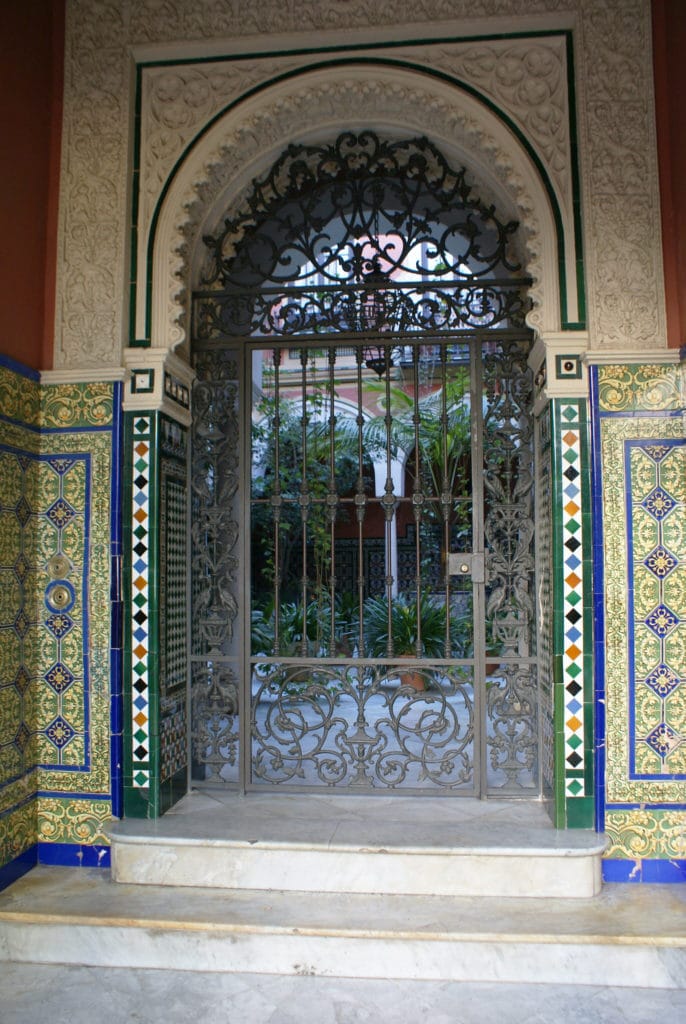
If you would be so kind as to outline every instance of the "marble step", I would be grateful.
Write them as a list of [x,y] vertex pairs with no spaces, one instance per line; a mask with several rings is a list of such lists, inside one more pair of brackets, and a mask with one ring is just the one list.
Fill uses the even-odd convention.
[[531,900],[484,897],[386,896],[359,894],[301,893],[114,884],[105,870],[38,867],[0,894],[0,961],[217,972],[420,980],[622,986],[686,990],[686,886],[611,886],[590,900],[545,899]]
[[261,795],[244,798],[195,794],[184,799],[176,810],[155,821],[125,820],[112,828],[112,878],[122,883],[260,890],[305,891],[327,893],[528,898],[590,898],[600,891],[605,837],[586,830],[554,831],[541,805],[434,799]]

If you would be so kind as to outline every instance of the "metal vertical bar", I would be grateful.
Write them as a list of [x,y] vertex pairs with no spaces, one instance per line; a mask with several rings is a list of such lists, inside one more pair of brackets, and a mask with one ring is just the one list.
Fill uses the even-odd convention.
[[[484,545],[483,449],[483,386],[482,363],[483,337],[476,335],[470,349],[470,410],[471,432],[472,521],[473,553],[483,555]],[[479,797],[485,799],[487,791],[487,733],[485,691],[486,669],[485,632],[485,582],[472,582],[474,646],[473,688],[475,732],[474,737],[475,748],[474,761],[477,777],[475,788]]]
[[335,380],[336,346],[331,346],[328,351],[328,388],[329,410],[329,484],[327,498],[327,513],[329,521],[330,568],[329,577],[329,640],[328,649],[330,656],[334,656],[336,652],[336,611],[335,607],[336,579],[335,573],[336,569],[335,535],[338,500],[336,485],[336,425],[335,402]]
[[417,618],[417,639],[415,652],[418,659],[422,656],[421,615],[422,596],[421,573],[421,533],[422,509],[424,497],[421,480],[422,461],[420,445],[420,427],[421,423],[419,401],[419,360],[420,348],[419,344],[413,344],[413,414],[415,465],[413,488],[413,508],[415,523],[415,583]]
[[308,440],[307,431],[308,423],[307,406],[308,402],[307,379],[307,350],[303,347],[300,351],[301,371],[301,445],[302,449],[301,470],[301,481],[299,498],[301,513],[301,591],[302,619],[301,656],[305,659],[308,655],[307,613],[308,609],[308,565],[307,548],[310,496],[307,479],[308,461]]
[[[252,749],[250,723],[252,712],[251,614],[252,610],[252,585],[249,535],[239,540],[240,576],[242,580],[243,608],[241,638],[237,669],[239,746],[238,761],[239,769],[238,786],[240,794],[244,796],[251,780],[252,764]],[[239,464],[240,500],[243,523],[251,524],[252,437],[250,427],[252,420],[252,382],[254,349],[249,349],[247,355],[243,346],[238,346],[235,352],[238,384]],[[259,350],[260,359],[264,358],[264,350]]]
[[280,454],[280,375],[281,349],[277,347],[273,351],[274,377],[274,404],[273,423],[274,453],[274,487],[271,501],[273,516],[273,539],[274,561],[273,596],[274,633],[273,648],[273,655],[280,654],[281,555],[280,542],[280,521],[282,504]]
[[441,471],[442,475],[441,486],[440,504],[443,521],[443,549],[445,556],[445,621],[444,655],[450,658],[451,650],[451,619],[450,596],[450,578],[448,570],[448,557],[451,547],[450,519],[454,501],[452,490],[452,483],[449,472],[449,441],[448,418],[447,369],[447,343],[441,343],[439,347],[440,358],[441,428]]
[[395,512],[395,500],[392,476],[392,427],[390,370],[391,366],[391,349],[390,345],[384,345],[384,352],[385,369],[384,373],[386,410],[384,419],[386,432],[386,478],[383,496],[381,500],[385,516],[385,562],[386,570],[385,581],[387,605],[387,657],[394,657],[394,643],[392,626],[393,612],[392,606],[394,578],[391,570],[393,553],[392,546],[392,530],[391,526]]
[[357,426],[358,472],[355,499],[355,507],[358,533],[357,542],[358,574],[357,578],[358,598],[358,655],[363,658],[365,654],[364,624],[363,617],[365,580],[364,571],[364,521],[366,509],[366,498],[364,476],[364,446],[363,429],[364,425],[362,381],[362,367],[364,356],[363,347],[359,345],[355,347],[356,365],[356,377],[357,409],[356,422]]

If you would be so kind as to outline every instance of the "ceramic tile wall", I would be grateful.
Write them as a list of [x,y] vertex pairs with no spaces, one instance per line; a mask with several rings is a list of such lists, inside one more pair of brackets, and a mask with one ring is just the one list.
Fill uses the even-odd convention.
[[110,572],[117,526],[110,513],[118,504],[113,489],[113,459],[116,455],[117,387],[110,384],[65,385],[41,388],[35,378],[3,364],[0,375],[0,623],[0,868],[33,848],[40,860],[70,863],[98,862],[105,856],[103,826],[112,813],[116,779],[117,726],[113,714],[118,695],[111,692],[112,623]]
[[595,367],[592,376],[595,442],[597,454],[596,581],[598,701],[599,717],[599,771],[605,779],[599,802],[600,822],[612,841],[605,865],[605,878],[632,881],[686,881],[686,443],[683,426],[682,369],[676,365],[635,365]]

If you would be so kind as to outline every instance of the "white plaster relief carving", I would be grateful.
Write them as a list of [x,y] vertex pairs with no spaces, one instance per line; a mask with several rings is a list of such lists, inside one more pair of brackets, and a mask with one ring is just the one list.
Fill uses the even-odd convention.
[[[480,42],[425,48],[402,48],[393,52],[394,59],[406,59],[422,66],[431,66],[462,78],[504,110],[531,139],[548,172],[570,224],[573,203],[566,89],[566,59],[564,38],[554,37],[541,41],[495,41],[486,45]],[[139,214],[139,242],[142,256],[157,198],[175,163],[194,136],[212,117],[250,88],[295,68],[318,62],[318,58],[286,57],[256,60],[146,69],[143,74],[143,98],[141,118],[142,150],[141,204]],[[568,257],[571,264],[576,257],[571,236]]]
[[584,185],[589,320],[594,336],[594,347],[634,349],[665,346],[664,308],[661,282],[662,262],[658,184],[652,106],[653,91],[650,37],[650,7],[644,0],[606,0],[605,4],[581,0],[583,43],[579,50],[588,106],[580,120],[587,173]]
[[[414,73],[405,81],[394,73],[372,79],[359,69],[357,81],[349,68],[339,80],[327,80],[322,73],[312,73],[308,87],[296,83],[288,94],[279,89],[269,103],[265,99],[221,122],[193,154],[166,198],[157,233],[154,285],[153,338],[156,345],[165,334],[177,343],[184,340],[186,320],[183,299],[191,289],[191,260],[200,234],[213,229],[212,214],[218,219],[227,205],[240,205],[240,193],[254,172],[245,168],[265,170],[288,142],[321,125],[330,138],[344,125],[363,126],[382,124],[402,132],[426,133],[445,149],[446,145],[470,156],[471,173],[479,179],[478,191],[489,201],[488,182],[492,179],[496,205],[502,209],[503,197],[508,197],[507,216],[519,215],[526,228],[521,233],[523,263],[535,279],[532,294],[535,308],[529,319],[533,327],[557,329],[559,312],[556,292],[554,232],[550,223],[546,232],[536,218],[546,203],[540,182],[537,195],[531,191],[535,177],[510,136],[493,115],[486,116],[476,102],[464,96],[458,106],[452,89],[430,93],[426,79]],[[161,275],[166,254],[166,278]],[[361,123],[359,110],[366,111]]]
[[[383,5],[373,0],[282,0],[274,2],[247,3],[243,0],[222,0],[199,8],[179,0],[134,0],[131,11],[131,38],[135,43],[177,39],[201,39],[313,30],[454,21],[458,19],[520,15],[524,6],[521,0],[418,0],[410,5],[404,0],[386,0]],[[538,14],[573,9],[575,0],[527,0],[526,13]]]
[[[594,348],[646,349],[665,346],[650,44],[649,0],[460,0],[390,0],[381,6],[368,0],[310,0],[252,3],[234,0],[198,5],[170,0],[68,0],[67,28],[55,366],[118,365],[123,334],[124,288],[129,269],[126,260],[126,204],[129,152],[131,59],[127,47],[136,43],[172,42],[180,52],[183,40],[236,39],[257,33],[265,53],[271,48],[268,34],[317,29],[323,45],[326,30],[423,23],[422,35],[445,20],[457,34],[460,19],[492,19],[493,30],[512,31],[538,16],[562,11],[566,27],[576,18],[575,50],[589,322]],[[616,270],[622,258],[622,237],[631,218],[631,201],[616,212],[611,246],[606,245],[597,208],[605,195],[644,196],[650,228],[642,247],[654,270],[643,286],[644,318],[637,333],[627,281]],[[96,184],[87,179],[85,167],[74,162],[70,149],[79,131],[98,147],[106,135],[113,141],[104,153]],[[103,252],[103,265],[94,290],[88,283],[87,252]],[[106,225],[117,225],[112,247],[97,246],[98,233]],[[532,123],[525,130],[539,133],[539,146],[546,132]],[[617,308],[619,318],[607,312]]]

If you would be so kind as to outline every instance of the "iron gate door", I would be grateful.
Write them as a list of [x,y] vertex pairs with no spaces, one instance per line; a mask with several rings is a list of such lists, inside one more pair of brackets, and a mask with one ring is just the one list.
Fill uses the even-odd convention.
[[204,236],[206,257],[192,307],[193,356],[197,377],[193,395],[191,625],[192,762],[195,778],[240,786],[359,791],[535,795],[538,789],[532,402],[525,287],[512,247],[516,224],[498,222],[493,208],[473,196],[464,169],[454,172],[427,139],[389,142],[367,132],[343,134],[332,146],[290,146],[263,179],[256,180],[243,210],[218,222],[216,233]]
[[197,349],[196,364],[192,531],[194,556],[193,757],[196,778],[239,785],[485,795],[532,795],[538,792],[533,532],[532,424],[527,339],[494,339],[486,333],[469,339],[431,343],[405,337],[400,345],[320,345]]

